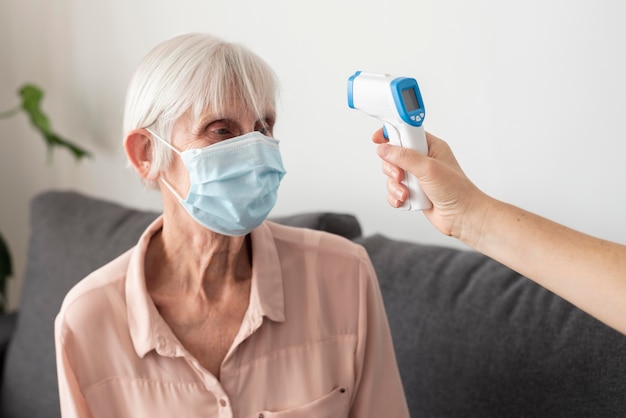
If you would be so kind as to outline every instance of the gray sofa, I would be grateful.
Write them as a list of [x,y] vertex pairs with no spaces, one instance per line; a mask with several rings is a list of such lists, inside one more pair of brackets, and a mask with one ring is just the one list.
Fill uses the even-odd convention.
[[[274,220],[284,223],[329,231],[356,241],[367,249],[377,271],[393,334],[398,361],[413,417],[626,417],[626,338],[556,296],[494,261],[474,252],[392,240],[382,235],[362,236],[358,221],[352,215],[327,213],[308,213]],[[69,191],[51,191],[34,198],[31,208],[31,236],[26,275],[18,314],[0,316],[0,403],[3,417],[59,417],[53,341],[53,320],[68,289],[87,274],[132,246],[145,227],[158,214],[128,208]]]

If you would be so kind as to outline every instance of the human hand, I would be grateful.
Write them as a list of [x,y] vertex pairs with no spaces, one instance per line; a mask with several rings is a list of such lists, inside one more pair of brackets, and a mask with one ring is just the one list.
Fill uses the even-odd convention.
[[425,215],[438,230],[447,235],[459,238],[462,231],[463,225],[476,220],[476,215],[484,214],[481,208],[488,199],[467,177],[461,168],[447,143],[431,134],[425,133],[429,148],[429,155],[425,156],[417,151],[388,144],[380,128],[372,137],[373,142],[380,144],[377,149],[377,153],[383,161],[383,171],[388,177],[387,186],[388,192],[387,199],[390,205],[397,208],[408,198],[408,189],[401,182],[404,177],[404,169],[416,176],[424,192],[433,203],[433,207],[424,211]]

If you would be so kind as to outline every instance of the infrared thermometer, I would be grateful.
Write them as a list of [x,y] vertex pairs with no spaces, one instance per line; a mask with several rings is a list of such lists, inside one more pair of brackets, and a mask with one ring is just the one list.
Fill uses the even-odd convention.
[[[348,104],[350,108],[361,110],[365,113],[382,121],[385,137],[389,139],[391,144],[415,150],[428,156],[428,147],[423,126],[423,121],[425,117],[425,109],[419,88],[415,79],[404,77],[394,77],[387,74],[375,74],[358,71],[353,75],[349,77],[347,86]],[[405,171],[403,183],[409,191],[409,197],[399,209],[412,210],[422,210],[430,208],[432,204],[423,191],[417,178]]]

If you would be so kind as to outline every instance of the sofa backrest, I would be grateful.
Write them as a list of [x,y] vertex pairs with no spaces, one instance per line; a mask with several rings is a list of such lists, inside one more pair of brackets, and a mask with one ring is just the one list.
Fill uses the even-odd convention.
[[626,416],[626,336],[606,326],[554,294],[497,262],[476,252],[403,242],[376,235],[357,239],[368,251],[378,275],[392,331],[397,357],[412,417],[611,417]]

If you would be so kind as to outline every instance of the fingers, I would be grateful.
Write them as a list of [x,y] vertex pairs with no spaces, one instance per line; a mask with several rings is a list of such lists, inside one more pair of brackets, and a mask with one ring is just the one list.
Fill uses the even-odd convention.
[[383,160],[404,170],[407,170],[413,172],[423,159],[427,157],[414,150],[390,145],[388,144],[380,144],[377,148],[377,153]]
[[388,178],[387,183],[387,191],[388,189],[387,200],[392,207],[397,208],[401,206],[405,202],[409,195],[408,190],[403,184],[397,182],[390,178]]
[[374,132],[374,133],[372,137],[372,140],[374,143],[381,144],[388,142],[388,139],[384,137],[383,130],[382,128],[381,128]]
[[[425,132],[427,142],[429,149],[433,147],[438,147],[447,145],[444,141],[428,132]],[[372,138],[372,142],[378,144],[382,144],[387,143],[390,141],[384,136],[383,129],[384,128],[380,128],[373,133]]]
[[396,182],[399,183],[404,179],[404,171],[396,166],[388,162],[383,160],[382,165],[382,169],[383,173]]
[[396,166],[383,160],[382,165],[382,171],[387,177],[387,200],[390,205],[395,208],[401,207],[408,197],[409,193],[407,187],[401,183],[404,178],[404,171]]
[[[414,150],[399,147],[388,144],[386,140],[383,142],[378,142],[377,152],[380,158],[390,163],[410,172],[420,178],[420,174],[416,171],[421,171],[420,164],[426,164],[428,159],[432,158],[453,167],[458,170],[462,171],[449,145],[443,140],[427,132],[426,137],[429,149],[428,156],[423,155]],[[374,134],[373,141],[380,141],[380,138],[384,138],[380,130]]]

